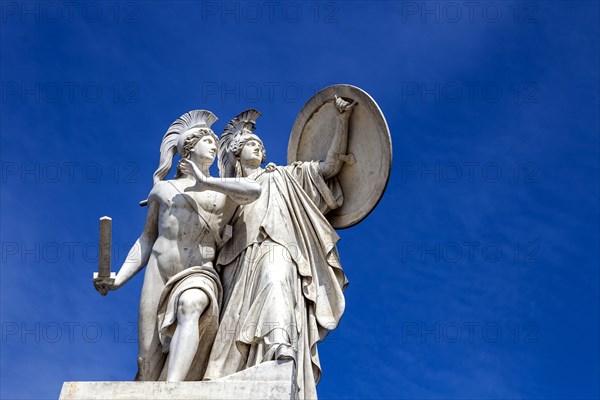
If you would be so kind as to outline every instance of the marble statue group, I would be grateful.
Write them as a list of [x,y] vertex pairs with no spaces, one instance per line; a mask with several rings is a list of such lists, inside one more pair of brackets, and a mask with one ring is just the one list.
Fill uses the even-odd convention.
[[[295,366],[297,398],[314,400],[321,370],[317,346],[339,323],[345,308],[344,291],[348,283],[336,247],[339,237],[335,229],[355,225],[372,210],[385,190],[391,161],[391,144],[385,120],[374,101],[363,90],[347,85],[335,85],[320,92],[308,102],[296,121],[290,140],[287,165],[266,164],[267,152],[256,126],[259,112],[251,108],[234,117],[217,138],[211,127],[218,118],[210,111],[196,110],[185,113],[171,124],[162,140],[159,163],[147,201],[147,218],[142,232],[116,275],[103,274],[94,278],[94,286],[103,295],[120,288],[139,272],[145,269],[139,312],[138,369],[135,381],[190,381],[215,380],[272,360],[292,360]],[[209,171],[217,156],[220,177],[211,177]],[[177,155],[179,160],[172,179],[167,179]]]

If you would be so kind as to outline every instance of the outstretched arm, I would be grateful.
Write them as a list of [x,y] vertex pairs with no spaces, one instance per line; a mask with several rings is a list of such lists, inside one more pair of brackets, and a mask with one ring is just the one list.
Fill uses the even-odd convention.
[[346,155],[348,138],[348,121],[353,109],[357,105],[356,101],[347,101],[335,95],[334,103],[335,102],[336,113],[337,119],[336,130],[334,138],[325,160],[320,162],[319,166],[321,173],[325,179],[330,179],[337,175],[340,171],[344,162],[339,155]]
[[151,254],[154,243],[158,235],[158,214],[160,205],[156,197],[151,195],[149,202],[149,208],[144,229],[142,233],[130,250],[127,257],[118,273],[117,273],[113,290],[119,288],[127,282],[147,265]]
[[199,191],[210,190],[222,193],[229,197],[235,203],[242,205],[250,203],[258,199],[261,193],[261,188],[259,184],[253,180],[245,178],[217,178],[205,176],[194,163],[187,159],[183,159],[180,163],[181,171],[195,177],[197,183],[192,187],[185,190]]

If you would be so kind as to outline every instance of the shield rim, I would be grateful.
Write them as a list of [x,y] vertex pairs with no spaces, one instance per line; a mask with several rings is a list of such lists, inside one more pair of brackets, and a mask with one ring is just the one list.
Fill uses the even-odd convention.
[[[356,91],[369,100],[368,108],[372,115],[376,116],[376,123],[384,128],[383,132],[386,133],[384,142],[387,142],[389,165],[387,168],[383,167],[383,170],[386,174],[385,180],[382,180],[373,188],[376,195],[369,198],[372,205],[368,211],[361,211],[365,209],[360,209],[348,215],[326,217],[335,229],[344,229],[349,228],[363,221],[377,206],[381,200],[389,182],[393,159],[392,142],[389,127],[384,115],[379,106],[376,102],[367,92],[360,88],[349,84],[335,84],[327,87],[319,91],[306,102],[297,116],[291,131],[288,144],[287,159],[288,164],[298,161],[297,158],[298,149],[303,130],[310,117],[328,100],[336,94],[344,97],[344,93],[335,93],[335,90],[342,88],[344,92],[349,91]],[[306,112],[310,109],[310,113]]]

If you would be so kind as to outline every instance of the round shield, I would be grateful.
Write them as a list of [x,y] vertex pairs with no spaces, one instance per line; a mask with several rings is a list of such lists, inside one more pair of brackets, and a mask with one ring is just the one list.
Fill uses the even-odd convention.
[[385,118],[375,101],[364,90],[346,84],[330,86],[320,91],[307,102],[297,117],[292,130],[288,146],[288,164],[297,161],[325,160],[335,134],[337,121],[334,97],[336,95],[347,100],[354,100],[358,103],[350,116],[348,131],[348,143],[346,156],[342,155],[344,164],[338,176],[344,197],[343,205],[327,214],[327,218],[334,228],[339,229],[348,228],[362,221],[375,207],[384,193],[390,174],[392,155],[391,137]]

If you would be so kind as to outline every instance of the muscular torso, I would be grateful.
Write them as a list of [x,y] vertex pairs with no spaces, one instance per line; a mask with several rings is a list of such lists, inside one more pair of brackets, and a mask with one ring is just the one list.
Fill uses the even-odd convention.
[[159,205],[158,218],[158,236],[152,249],[151,262],[155,261],[161,275],[165,282],[174,275],[189,267],[212,264],[216,251],[215,237],[206,223],[196,210],[200,207],[204,210],[203,216],[212,220],[221,233],[225,224],[230,220],[235,210],[235,205],[223,194],[209,190],[201,192],[185,191],[186,187],[192,186],[195,182],[185,179],[160,182],[150,195],[150,201],[157,201]]

